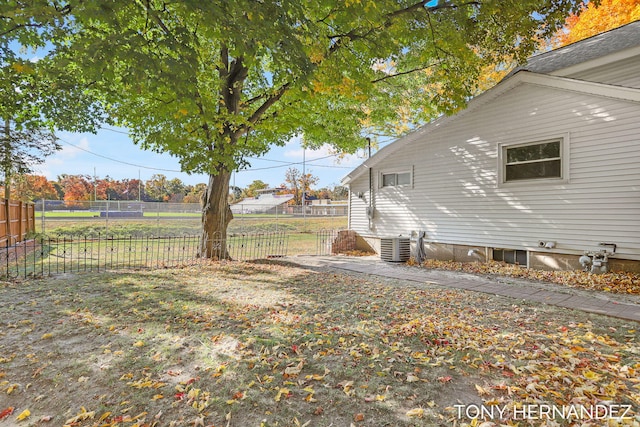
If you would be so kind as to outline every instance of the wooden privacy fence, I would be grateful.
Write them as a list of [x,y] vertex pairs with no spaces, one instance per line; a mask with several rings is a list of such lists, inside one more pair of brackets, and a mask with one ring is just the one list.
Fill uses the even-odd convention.
[[35,232],[35,207],[33,203],[28,203],[0,198],[0,246],[11,245],[25,240],[28,232]]

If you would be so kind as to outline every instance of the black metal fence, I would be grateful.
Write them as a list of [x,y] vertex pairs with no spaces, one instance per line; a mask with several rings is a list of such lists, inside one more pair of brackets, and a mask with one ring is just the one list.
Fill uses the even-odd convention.
[[[9,279],[46,276],[65,273],[98,271],[118,269],[136,269],[173,267],[188,264],[197,260],[201,242],[201,237],[192,235],[163,237],[139,236],[119,237],[99,235],[95,236],[51,237],[41,237],[14,245],[7,245],[0,249],[0,277]],[[285,232],[263,233],[230,235],[225,238],[214,238],[212,246],[221,250],[225,246],[230,257],[237,261],[287,256],[288,236]]]
[[316,255],[332,255],[340,253],[345,253],[356,249],[356,236],[355,232],[347,230],[322,229],[316,232]]

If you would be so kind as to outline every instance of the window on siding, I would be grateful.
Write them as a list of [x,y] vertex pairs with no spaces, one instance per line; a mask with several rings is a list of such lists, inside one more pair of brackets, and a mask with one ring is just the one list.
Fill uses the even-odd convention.
[[411,185],[411,172],[395,172],[393,173],[382,173],[382,187],[389,187],[400,186]]
[[504,182],[510,182],[526,180],[557,178],[562,178],[562,139],[553,140],[510,146],[503,146]]
[[497,261],[501,261],[510,264],[515,264],[527,267],[527,251],[523,250],[505,249],[493,249],[493,260]]

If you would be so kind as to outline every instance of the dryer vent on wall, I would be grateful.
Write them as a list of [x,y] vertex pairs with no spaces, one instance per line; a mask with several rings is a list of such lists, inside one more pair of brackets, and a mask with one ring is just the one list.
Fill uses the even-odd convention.
[[380,256],[383,261],[392,262],[406,262],[410,256],[410,239],[407,237],[394,237],[390,238],[381,238],[381,247]]

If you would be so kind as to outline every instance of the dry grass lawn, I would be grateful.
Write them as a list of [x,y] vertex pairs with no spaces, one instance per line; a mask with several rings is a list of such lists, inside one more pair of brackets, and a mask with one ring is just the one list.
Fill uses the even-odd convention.
[[[167,270],[70,275],[25,282],[0,284],[0,426],[56,425],[83,426],[324,426],[605,425],[640,425],[640,349],[637,323],[475,293],[329,271],[310,271],[280,262],[206,264]],[[592,407],[596,404],[632,408],[623,419],[589,420],[584,418],[523,420],[512,410],[526,405]],[[468,408],[501,408],[503,415],[474,420]]]

